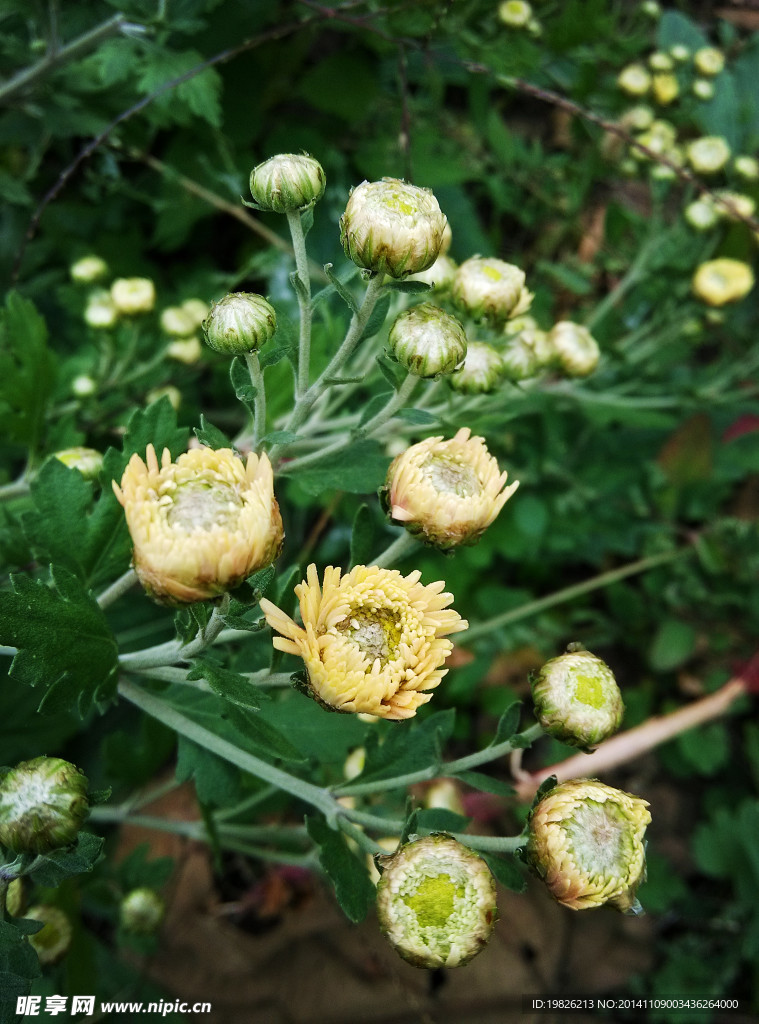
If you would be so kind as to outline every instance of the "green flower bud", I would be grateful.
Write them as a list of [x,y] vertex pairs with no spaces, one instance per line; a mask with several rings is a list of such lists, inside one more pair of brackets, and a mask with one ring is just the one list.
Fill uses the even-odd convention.
[[690,227],[699,232],[708,231],[715,227],[719,221],[719,214],[713,203],[704,197],[689,203],[684,212],[685,218]]
[[78,470],[85,479],[92,480],[97,479],[102,468],[103,462],[103,455],[95,449],[78,446],[56,452],[53,457],[57,459],[68,467]]
[[641,5],[641,11],[647,16],[654,20],[658,20],[661,15],[661,7],[657,0],[645,0]]
[[72,937],[72,928],[71,923],[67,915],[56,906],[41,904],[30,908],[25,914],[25,919],[29,919],[43,922],[43,927],[36,933],[28,936],[28,941],[37,954],[40,964],[44,966],[55,964],[65,956],[69,949]]
[[628,95],[638,97],[643,96],[650,90],[652,81],[651,76],[647,69],[641,63],[634,63],[627,66],[622,70],[617,78],[617,84],[621,91]]
[[510,339],[504,347],[500,349],[501,363],[505,377],[512,382],[517,382],[529,379],[537,375],[540,369],[540,363],[532,338],[537,333],[544,333],[534,329],[526,329]]
[[467,353],[462,367],[448,378],[448,383],[457,392],[470,395],[490,393],[496,389],[504,377],[504,368],[501,354],[494,348],[488,344],[477,342],[470,342],[467,349]]
[[693,60],[696,71],[700,74],[708,76],[715,76],[719,74],[723,71],[725,64],[725,57],[722,51],[714,47],[703,47],[695,52]]
[[0,782],[0,844],[16,853],[27,853],[35,855],[72,844],[88,812],[87,789],[88,781],[84,774],[72,764],[62,759],[42,756],[22,763],[7,772]]
[[409,276],[408,280],[427,284],[434,290],[440,292],[449,290],[454,279],[457,268],[456,263],[445,254],[441,253],[432,265],[426,270]]
[[109,329],[115,325],[119,317],[119,312],[108,290],[97,289],[90,294],[84,313],[85,322],[94,329]]
[[428,269],[435,261],[441,249],[447,222],[431,190],[414,186],[393,177],[374,182],[365,181],[353,189],[340,223],[342,245],[347,256],[358,266],[375,273],[385,273],[397,280]]
[[554,325],[549,333],[550,343],[562,368],[571,376],[588,376],[596,367],[600,357],[600,351],[597,343],[586,327],[567,321],[561,321]]
[[756,209],[756,202],[749,196],[729,190],[718,190],[715,194],[718,198],[724,200],[732,206],[732,210],[720,204],[715,204],[716,211],[720,217],[732,222],[737,222],[741,217],[752,218]]
[[731,150],[725,139],[719,136],[707,136],[695,140],[687,146],[687,157],[690,164],[697,173],[708,174],[716,173],[723,169],[731,157]]
[[423,303],[399,314],[389,332],[388,342],[395,359],[413,375],[427,379],[452,374],[461,364],[467,354],[467,340],[463,326],[456,318],[431,303]]
[[274,309],[264,297],[253,293],[238,292],[229,294],[213,305],[207,317],[202,325],[208,345],[216,351],[231,355],[236,355],[256,351],[272,338],[276,330],[276,314]]
[[92,283],[100,279],[106,275],[108,271],[108,267],[105,261],[101,258],[95,255],[92,255],[81,258],[74,263],[69,268],[71,279],[77,283],[88,284]]
[[327,183],[324,170],[318,161],[306,154],[279,154],[256,166],[250,174],[250,191],[257,206],[264,210],[280,213],[292,212],[309,208],[322,198]]
[[505,25],[511,28],[523,28],[527,26],[532,16],[532,10],[531,5],[523,0],[505,0],[498,6],[498,16],[500,21]]
[[407,843],[392,856],[378,856],[377,860],[383,871],[377,887],[377,911],[381,928],[398,953],[413,966],[430,968],[459,966],[468,962],[485,947],[497,918],[495,882],[484,860],[461,843],[445,835],[434,835]]
[[185,338],[194,334],[197,326],[196,321],[191,312],[181,307],[168,307],[160,314],[160,321],[161,327],[165,333],[174,337]]
[[713,99],[715,90],[713,82],[705,78],[696,78],[693,82],[691,87],[693,95],[703,101],[707,102]]
[[691,55],[691,52],[689,48],[683,44],[674,44],[669,51],[673,59],[678,63],[683,63],[689,59]]
[[658,73],[653,76],[652,87],[652,93],[655,101],[661,105],[668,105],[676,99],[679,94],[680,90],[678,79],[674,74],[668,73]]
[[700,263],[695,272],[692,281],[692,289],[697,298],[713,307],[719,307],[742,299],[754,288],[755,280],[753,272],[748,263],[726,257]]
[[95,393],[97,389],[97,385],[94,379],[86,374],[82,374],[75,377],[71,385],[72,393],[81,398],[89,397]]
[[653,71],[660,72],[670,72],[674,66],[674,59],[671,54],[660,51],[656,51],[649,55],[648,62],[649,66]]
[[119,314],[128,315],[134,315],[151,312],[155,304],[155,287],[152,279],[142,278],[129,278],[127,279],[118,279],[112,283],[110,292],[112,300]]
[[122,927],[127,931],[141,935],[153,935],[158,929],[164,917],[165,907],[164,901],[156,891],[147,887],[141,887],[130,891],[123,899],[120,906],[120,916]]
[[526,313],[532,303],[533,295],[525,288],[525,274],[520,268],[499,259],[492,258],[472,257],[459,266],[453,282],[452,295],[454,302],[476,320],[483,319],[495,325],[502,325],[509,319]]
[[550,660],[530,679],[537,720],[548,734],[563,742],[589,752],[619,729],[624,712],[622,697],[614,676],[607,664],[588,651],[569,649],[567,653]]
[[738,155],[733,162],[733,167],[736,173],[745,181],[753,182],[759,180],[759,160],[753,157],[744,155]]
[[652,108],[646,105],[642,104],[630,108],[624,112],[620,119],[620,125],[624,128],[634,131],[645,131],[649,129],[654,122],[654,114]]
[[200,361],[203,355],[203,349],[200,339],[196,336],[184,338],[176,338],[167,345],[165,352],[167,357],[185,365],[193,365]]
[[646,801],[597,781],[577,779],[561,784],[549,792],[530,813],[529,835],[525,856],[533,871],[545,882],[554,898],[560,903],[575,910],[588,909],[608,904],[623,912],[640,913],[640,906],[634,894],[645,877],[645,849],[643,837],[651,818]]

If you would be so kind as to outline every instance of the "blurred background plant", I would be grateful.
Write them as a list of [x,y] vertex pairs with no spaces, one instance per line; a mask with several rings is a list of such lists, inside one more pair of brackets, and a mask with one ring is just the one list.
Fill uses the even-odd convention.
[[[455,709],[449,748],[462,755],[493,740],[502,715],[529,692],[527,674],[577,639],[612,665],[625,697],[627,728],[715,693],[750,660],[759,630],[756,537],[759,467],[755,293],[693,292],[696,269],[715,258],[756,263],[759,39],[749,13],[697,5],[544,0],[530,4],[390,2],[236,4],[231,0],[22,4],[7,0],[1,16],[4,81],[0,86],[0,270],[10,289],[2,329],[0,401],[4,425],[0,550],[6,570],[38,574],[55,561],[99,591],[127,566],[128,540],[114,499],[87,520],[92,498],[47,456],[77,446],[110,453],[105,469],[119,479],[125,455],[150,441],[181,452],[193,427],[211,442],[247,429],[245,410],[230,400],[229,359],[201,345],[199,327],[211,304],[233,289],[265,294],[278,312],[277,347],[264,365],[270,429],[281,430],[294,396],[287,350],[297,343],[298,299],[291,287],[292,254],[284,218],[243,208],[251,168],[274,153],[312,153],[324,167],[328,185],[307,238],[314,288],[329,284],[322,264],[333,263],[341,286],[356,288],[339,253],[337,224],[352,185],[390,175],[432,188],[452,228],[451,261],[495,256],[524,270],[535,301],[513,334],[486,324],[468,335],[495,348],[503,359],[495,395],[464,397],[467,423],[521,487],[477,545],[450,557],[422,548],[414,563],[426,582],[443,578],[472,627],[458,638],[455,668],[435,694],[432,713]],[[684,733],[604,780],[645,795],[652,805],[648,883],[640,897],[654,919],[648,972],[618,979],[630,993],[737,995],[756,1011],[759,998],[756,834],[759,827],[759,733],[744,695],[723,716]],[[178,780],[193,778],[205,822],[248,800],[262,824],[287,822],[290,804],[225,763],[122,702],[114,707],[91,648],[71,649],[71,659],[92,659],[91,702],[61,688],[38,716],[39,693],[8,680],[0,697],[4,762],[62,752],[113,795],[121,816],[136,815],[176,757]],[[441,384],[383,436],[380,457],[279,478],[289,548],[272,590],[280,604],[310,562],[347,564],[357,537],[367,558],[393,540],[372,495],[392,457],[413,440],[464,425]],[[118,908],[129,891],[164,886],[168,871],[139,855],[115,865],[113,856],[54,896],[72,915],[81,969],[57,965],[42,991],[82,991],[82,977],[98,978],[98,993],[141,990],[120,950],[129,945],[150,956],[153,941],[129,930]],[[366,729],[352,717],[327,716],[295,695],[265,715],[333,783],[350,751],[365,744]],[[599,367],[585,380],[553,363],[537,375],[543,333],[566,320],[589,327],[601,350]],[[174,618],[132,590],[108,611],[121,651],[169,641]],[[257,846],[240,842],[246,872],[211,837],[218,892],[234,901],[265,877],[266,831]],[[520,830],[526,807],[502,795],[511,778],[506,763],[495,768],[497,793],[487,813],[468,792],[467,813],[502,834]],[[313,323],[312,363],[322,370],[348,325],[349,310],[324,300]],[[362,408],[394,374],[387,359],[371,369],[336,416]],[[543,739],[524,759],[534,773],[572,753],[558,740]],[[240,673],[260,669],[241,646],[230,666]],[[48,496],[82,510],[75,530]],[[515,369],[520,338],[535,361],[524,375]],[[292,862],[304,856],[303,834],[293,832]],[[396,312],[413,297],[395,291],[387,307]],[[185,822],[190,839],[207,836],[199,822]],[[554,976],[545,983],[556,994],[569,983]],[[184,612],[187,638],[200,623]]]

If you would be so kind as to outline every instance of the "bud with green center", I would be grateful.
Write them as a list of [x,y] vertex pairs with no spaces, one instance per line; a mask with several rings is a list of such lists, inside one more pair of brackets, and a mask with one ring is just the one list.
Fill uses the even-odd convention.
[[262,210],[280,213],[286,213],[304,210],[310,207],[322,198],[326,185],[325,173],[319,162],[308,154],[279,154],[256,166],[250,174],[250,190],[256,205]]
[[466,357],[460,369],[448,378],[448,383],[457,392],[470,395],[491,393],[499,386],[504,376],[504,368],[501,354],[493,346],[480,342],[472,342],[468,344]]
[[691,55],[691,52],[689,48],[683,44],[674,44],[669,51],[673,59],[678,63],[683,63],[689,59]]
[[630,108],[622,114],[619,122],[622,127],[633,131],[646,131],[651,127],[654,121],[654,114],[652,108],[646,105],[641,104]]
[[95,255],[91,255],[82,258],[73,263],[69,268],[71,279],[77,283],[85,284],[89,284],[101,279],[108,273],[108,267],[105,261],[101,258]]
[[699,99],[706,102],[710,101],[714,96],[715,88],[713,82],[705,78],[698,78],[693,81],[691,88],[693,94]]
[[240,355],[258,350],[272,338],[276,330],[277,323],[275,310],[263,296],[252,293],[238,292],[229,294],[213,305],[207,317],[202,325],[208,345],[215,350],[230,355]]
[[652,85],[652,95],[656,102],[663,106],[668,105],[674,101],[679,94],[680,90],[678,79],[674,74],[668,73],[658,73],[653,76]]
[[653,71],[660,72],[671,72],[674,66],[674,60],[671,54],[661,51],[656,51],[649,55],[648,62],[649,66]]
[[42,756],[22,763],[7,772],[0,782],[0,844],[16,853],[27,853],[35,855],[72,844],[88,812],[87,789],[88,781],[84,774],[72,764],[59,758]]
[[559,321],[549,332],[550,344],[561,367],[571,376],[587,376],[597,367],[600,357],[600,350],[597,343],[586,327],[569,321]]
[[184,338],[176,338],[167,345],[165,352],[167,357],[185,365],[194,365],[203,357],[203,349],[200,339],[196,336]]
[[531,5],[523,0],[505,0],[498,6],[498,16],[500,21],[505,25],[511,28],[526,28],[533,14]]
[[687,146],[687,158],[692,167],[697,173],[706,174],[715,174],[724,168],[730,159],[731,151],[725,139],[719,136],[706,136],[695,140]]
[[589,752],[619,729],[624,712],[622,697],[614,676],[607,664],[588,651],[573,649],[575,645],[570,645],[568,652],[549,661],[530,679],[536,716],[542,728],[550,735],[563,742]]
[[701,232],[709,231],[717,225],[720,218],[717,210],[712,202],[707,198],[702,198],[689,203],[684,212],[685,219],[689,226],[695,230]]
[[51,905],[41,904],[29,909],[25,914],[25,919],[43,922],[43,927],[34,934],[28,936],[28,941],[37,954],[40,964],[46,966],[54,964],[61,960],[67,953],[71,944],[72,934],[72,927],[68,916],[59,908]]
[[97,479],[103,465],[103,455],[96,450],[86,447],[77,446],[56,452],[53,457],[68,467],[79,471],[84,478],[90,480]]
[[391,351],[397,361],[415,376],[428,379],[451,374],[462,364],[467,352],[467,340],[463,326],[456,318],[431,303],[423,303],[399,314],[390,330],[388,340]]
[[374,273],[384,273],[395,279],[402,279],[427,269],[435,262],[443,245],[446,220],[433,193],[428,189],[416,187],[393,177],[374,182],[365,181],[353,189],[340,223],[342,245],[347,256],[358,266]]
[[122,926],[126,931],[141,935],[153,935],[158,929],[165,914],[165,904],[160,895],[153,889],[146,887],[140,887],[130,891],[121,901],[120,910],[120,918]]
[[476,320],[485,320],[494,325],[502,325],[509,319],[526,313],[532,303],[533,295],[525,286],[525,274],[521,269],[500,259],[492,258],[472,257],[460,265],[453,281],[452,292],[453,302]]
[[715,204],[716,211],[720,217],[732,222],[738,222],[742,217],[752,218],[756,209],[756,203],[754,199],[747,195],[724,189],[715,192],[715,196],[729,204],[732,209],[720,203]]
[[554,898],[560,903],[575,910],[588,909],[608,904],[623,912],[640,913],[640,906],[636,898],[637,887],[645,880],[645,830],[651,819],[647,801],[596,781],[578,779],[561,784],[549,792],[530,813],[529,836],[525,856],[533,871],[545,882]]
[[383,871],[377,887],[377,909],[380,925],[397,952],[412,965],[425,968],[454,967],[467,963],[483,949],[489,938],[497,918],[495,882],[484,860],[461,843],[445,835],[434,835],[407,843],[391,856],[379,856],[377,860]]

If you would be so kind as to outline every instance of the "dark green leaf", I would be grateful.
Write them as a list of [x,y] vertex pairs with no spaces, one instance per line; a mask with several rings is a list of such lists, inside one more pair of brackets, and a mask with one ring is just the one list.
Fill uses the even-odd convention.
[[149,858],[151,850],[149,843],[145,842],[140,844],[118,863],[116,871],[123,890],[127,892],[133,889],[145,886],[155,889],[159,889],[169,881],[174,867],[174,862],[172,858],[167,856]]
[[419,810],[416,820],[416,826],[419,831],[430,832],[463,832],[469,824],[470,819],[444,808],[426,808]]
[[370,315],[362,335],[362,339],[369,339],[376,335],[382,328],[384,324],[389,310],[391,298],[390,294],[384,293],[377,301]]
[[359,507],[354,518],[351,539],[351,566],[368,564],[375,546],[376,530],[376,517],[368,504],[364,503]]
[[38,865],[29,875],[36,885],[49,887],[56,887],[67,878],[92,870],[99,856],[104,843],[103,838],[84,832],[80,832],[74,847],[70,849],[52,851],[37,858]]
[[457,772],[457,778],[462,782],[480,791],[490,793],[502,797],[508,797],[514,795],[514,788],[501,780],[494,778],[483,773],[472,771]]
[[430,285],[420,281],[407,281],[394,280],[387,283],[387,287],[406,294],[415,294],[426,293],[430,291]]
[[494,854],[480,853],[497,881],[508,889],[517,892],[523,892],[527,886],[524,875],[518,864],[513,857],[506,856],[502,857]]
[[367,728],[355,715],[330,714],[308,697],[294,691],[286,694],[286,699],[268,702],[258,714],[258,718],[267,721],[284,733],[297,750],[306,758],[311,758],[322,764],[342,764],[350,751],[363,743]]
[[300,435],[291,431],[283,430],[277,430],[266,434],[261,441],[261,445],[269,446],[274,444],[283,445],[289,444],[299,439]]
[[449,709],[433,714],[421,721],[391,725],[380,742],[376,732],[371,734],[367,742],[367,752],[364,770],[355,781],[363,783],[407,774],[426,768],[435,768],[440,762],[441,746],[451,734],[455,720],[455,710]]
[[194,432],[198,441],[203,444],[215,450],[233,447],[232,443],[224,433],[207,420],[204,414],[201,413],[200,422],[200,427],[195,427]]
[[397,391],[408,373],[401,367],[399,363],[392,359],[386,353],[382,353],[375,358],[384,377],[391,385],[395,391]]
[[521,702],[515,701],[505,710],[501,716],[492,745],[496,745],[510,739],[518,730],[521,711]]
[[230,379],[237,398],[247,409],[251,416],[255,416],[255,405],[256,389],[251,383],[250,375],[245,362],[237,355],[232,361],[230,368]]
[[39,709],[55,714],[76,707],[82,716],[95,704],[109,699],[115,691],[118,668],[118,648],[104,614],[76,577],[63,568],[51,567],[50,574],[51,587],[22,575],[11,577],[13,590],[0,593],[0,642],[18,648],[9,676],[29,686],[41,685],[46,690]]
[[308,493],[317,495],[327,490],[336,490],[364,494],[374,492],[384,481],[390,461],[379,442],[371,440],[362,440],[350,445],[337,457],[333,455],[312,464],[298,472],[297,477],[298,482]]
[[219,665],[207,658],[195,658],[187,675],[188,681],[205,679],[217,695],[224,700],[248,711],[258,711],[262,703],[270,700],[270,696],[249,682],[245,676]]
[[333,266],[330,262],[324,265],[324,270],[332,285],[341,298],[351,310],[354,314],[358,313],[359,307],[357,302],[353,295],[343,282],[333,270]]
[[178,783],[194,780],[198,801],[213,806],[230,806],[238,800],[240,789],[240,772],[238,768],[202,747],[179,735],[175,773]]
[[405,408],[400,410],[395,414],[397,418],[413,424],[425,425],[437,422],[438,417],[424,410],[412,408]]
[[693,653],[697,639],[695,629],[689,624],[676,619],[669,618],[661,622],[654,636],[649,653],[649,663],[655,670],[663,672],[670,671],[682,665]]
[[306,819],[309,835],[319,847],[319,859],[323,870],[334,886],[338,902],[346,915],[353,923],[359,923],[364,919],[375,899],[375,889],[369,877],[365,864],[348,847],[344,837],[329,826],[324,818],[311,816]]
[[393,397],[393,392],[381,392],[370,399],[364,406],[357,426],[361,427],[383,410],[388,403]]
[[47,346],[48,332],[44,321],[32,303],[14,291],[7,295],[5,308],[0,313],[0,415],[5,440],[17,442],[33,450],[39,447],[47,405],[52,396],[56,372],[54,353]]

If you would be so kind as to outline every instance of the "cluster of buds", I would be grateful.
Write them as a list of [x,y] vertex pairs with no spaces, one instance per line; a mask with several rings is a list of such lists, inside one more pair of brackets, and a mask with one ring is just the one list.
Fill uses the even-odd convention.
[[0,779],[0,844],[15,853],[37,855],[73,844],[89,810],[87,795],[88,780],[80,770],[72,764],[59,758],[42,756],[19,764]]
[[497,920],[495,881],[482,857],[444,833],[410,841],[390,856],[379,855],[376,859],[383,872],[377,886],[377,910],[380,926],[397,952],[412,965],[424,968],[454,967],[466,964],[485,947]]
[[647,66],[640,61],[625,67],[617,77],[617,87],[628,96],[641,98],[650,94],[654,101],[663,106],[672,103],[681,93],[682,87],[690,82],[693,94],[699,99],[708,100],[714,96],[713,79],[725,69],[725,58],[723,52],[714,47],[704,47],[691,54],[690,50],[681,44],[676,44],[667,51],[654,51],[648,57]]

